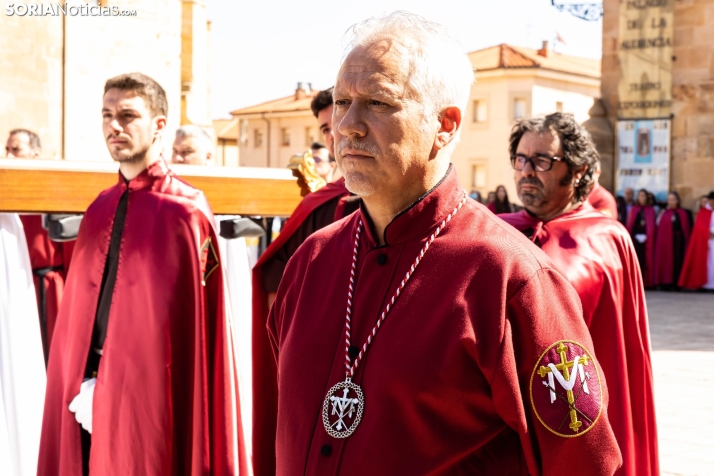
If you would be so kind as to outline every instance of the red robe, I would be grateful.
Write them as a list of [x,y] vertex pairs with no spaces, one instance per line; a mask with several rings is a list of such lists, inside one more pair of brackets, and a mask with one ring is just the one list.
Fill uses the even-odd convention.
[[[348,197],[350,193],[345,187],[343,177],[341,179],[305,196],[295,210],[275,241],[270,244],[253,268],[252,275],[252,310],[253,318],[252,322],[253,336],[252,344],[253,364],[253,467],[255,476],[271,476],[275,474],[275,443],[277,408],[277,370],[265,327],[268,315],[267,294],[262,277],[262,267],[294,235],[314,210],[330,201],[339,197],[343,198]],[[344,211],[344,201],[340,200],[335,213],[335,218],[342,218]]]
[[601,365],[610,389],[609,419],[618,441],[623,458],[623,467],[615,474],[633,476],[659,474],[657,440],[648,321],[641,275],[632,242],[626,229],[618,221],[608,218],[586,203],[545,223],[524,211],[499,217],[532,236],[533,241],[563,270],[580,297],[585,321],[592,337],[595,352]]
[[223,302],[223,277],[212,213],[203,193],[179,179],[160,159],[126,185],[121,175],[118,184],[102,192],[86,211],[81,227],[51,349],[39,461],[38,475],[82,475],[80,427],[67,406],[78,393],[86,366],[114,217],[120,198],[128,186],[129,198],[107,331],[94,394],[90,472],[94,475],[150,476],[177,475],[229,475],[246,474],[247,461],[243,448],[234,354]]
[[643,211],[645,220],[645,229],[647,238],[644,244],[644,259],[639,262],[643,280],[644,286],[648,288],[656,285],[655,268],[655,251],[656,229],[656,214],[653,206],[647,206],[643,207],[635,204],[631,209],[628,216],[627,225],[628,230],[632,237],[636,224],[637,217],[641,209]]
[[47,232],[42,226],[42,215],[20,215],[22,221],[29,250],[35,288],[37,296],[38,310],[40,314],[42,336],[45,356],[48,356],[60,303],[75,241],[59,243],[50,240]]
[[683,288],[696,290],[701,288],[708,282],[707,267],[707,259],[709,251],[709,239],[712,210],[703,206],[698,213],[692,230],[691,239],[687,250],[678,285]]
[[662,284],[667,285],[676,284],[679,276],[675,276],[675,252],[674,229],[672,223],[673,214],[677,214],[681,228],[683,241],[682,245],[685,251],[689,241],[690,233],[690,220],[686,211],[680,207],[675,210],[666,209],[662,212],[657,229],[657,234],[655,254],[655,274],[656,284]]
[[[277,470],[278,475],[344,475],[563,474],[572,466],[580,476],[610,474],[620,465],[619,451],[606,414],[607,390],[593,359],[589,361],[590,389],[584,402],[576,401],[594,423],[576,436],[562,422],[568,421],[568,407],[560,400],[548,401],[549,389],[537,372],[556,345],[567,339],[569,349],[593,348],[576,292],[542,251],[471,198],[435,239],[374,339],[352,381],[362,387],[365,403],[363,416],[355,432],[345,440],[328,436],[322,421],[322,407],[327,390],[345,379],[345,312],[357,221],[368,219],[362,210],[315,233],[300,248],[289,263],[267,323],[277,360],[279,397],[278,405]],[[380,314],[431,233],[465,196],[452,169],[438,187],[396,217],[385,230],[386,246],[378,246],[368,225],[360,236],[351,330],[352,344],[361,348]]]
[[587,201],[591,204],[594,209],[611,218],[617,219],[618,215],[616,201],[612,194],[598,183],[595,183],[591,191],[587,197]]

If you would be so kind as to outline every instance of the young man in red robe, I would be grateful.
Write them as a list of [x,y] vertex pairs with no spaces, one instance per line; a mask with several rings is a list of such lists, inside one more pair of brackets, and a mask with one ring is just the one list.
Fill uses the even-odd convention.
[[[43,229],[43,215],[20,215],[27,241],[36,293],[45,361],[47,362],[48,355],[61,298],[74,244],[74,240],[62,243],[50,241],[47,230]],[[35,159],[40,157],[41,149],[41,143],[38,135],[28,129],[15,129],[10,132],[5,149],[8,158],[14,158]]]
[[203,194],[171,172],[161,156],[161,135],[165,128],[168,104],[164,90],[152,79],[138,72],[111,78],[105,85],[102,113],[104,134],[110,154],[119,164],[118,184],[102,192],[89,207],[82,222],[51,351],[38,470],[39,476],[92,474],[153,475],[243,475],[248,461],[243,449],[233,340],[224,310],[223,275],[211,210]]
[[697,215],[691,235],[691,239],[685,257],[678,285],[684,289],[696,290],[703,289],[714,290],[714,211],[714,191],[707,196],[707,203],[701,207]]
[[403,11],[355,25],[352,46],[339,71],[335,88],[333,121],[338,165],[350,190],[363,198],[360,211],[311,235],[288,263],[267,323],[278,366],[277,475],[508,474],[560,474],[577,461],[579,475],[611,474],[622,461],[607,417],[607,390],[574,290],[545,254],[481,205],[467,197],[449,160],[458,139],[473,79],[473,68],[458,43],[444,27]]
[[[292,214],[275,241],[271,243],[255,265],[252,272],[253,308],[253,339],[252,343],[253,365],[253,452],[254,474],[258,476],[271,476],[275,474],[275,443],[277,408],[277,370],[265,327],[269,310],[288,261],[303,242],[314,232],[354,212],[360,204],[345,187],[343,177],[312,193],[306,195]],[[332,88],[319,92],[313,100],[311,106],[330,154],[334,156],[334,139],[332,129]]]
[[643,285],[633,245],[626,229],[616,220],[611,219],[595,210],[586,199],[594,183],[593,172],[599,159],[595,147],[586,131],[569,114],[555,113],[521,121],[514,127],[510,139],[510,152],[517,192],[525,208],[521,212],[499,216],[525,234],[547,254],[563,271],[578,293],[582,304],[584,321],[588,326],[596,354],[610,389],[610,403],[608,415],[623,456],[623,467],[615,474],[633,476],[659,474],[657,442],[649,332]]

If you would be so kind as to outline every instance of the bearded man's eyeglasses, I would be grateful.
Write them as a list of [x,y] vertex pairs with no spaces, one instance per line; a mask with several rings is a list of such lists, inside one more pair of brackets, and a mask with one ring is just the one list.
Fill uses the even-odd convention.
[[515,170],[520,171],[524,170],[526,164],[530,163],[533,170],[539,172],[546,172],[552,169],[553,163],[557,161],[563,161],[564,157],[552,157],[544,156],[528,157],[522,154],[511,155],[510,159],[512,166]]

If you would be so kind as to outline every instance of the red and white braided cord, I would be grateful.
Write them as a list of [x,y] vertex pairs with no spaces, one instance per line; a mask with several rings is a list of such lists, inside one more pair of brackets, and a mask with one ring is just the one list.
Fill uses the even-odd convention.
[[454,209],[441,223],[428,238],[424,246],[400,283],[395,292],[385,307],[363,346],[353,364],[351,364],[351,360],[349,354],[349,349],[351,345],[351,318],[353,303],[352,303],[355,284],[355,275],[357,263],[359,243],[363,225],[361,219],[356,229],[352,263],[350,273],[346,318],[346,375],[347,379],[351,379],[368,347],[372,342],[376,334],[404,288],[436,237],[440,234],[447,224],[463,206],[467,199],[467,195],[464,193],[464,197]]

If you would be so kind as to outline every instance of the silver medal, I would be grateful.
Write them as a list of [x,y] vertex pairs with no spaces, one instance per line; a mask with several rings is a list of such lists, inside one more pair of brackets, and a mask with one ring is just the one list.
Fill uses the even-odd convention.
[[348,379],[335,385],[328,391],[323,404],[323,410],[322,414],[324,427],[329,435],[335,438],[347,438],[355,431],[362,418],[364,410],[364,396],[360,387],[353,383]]

